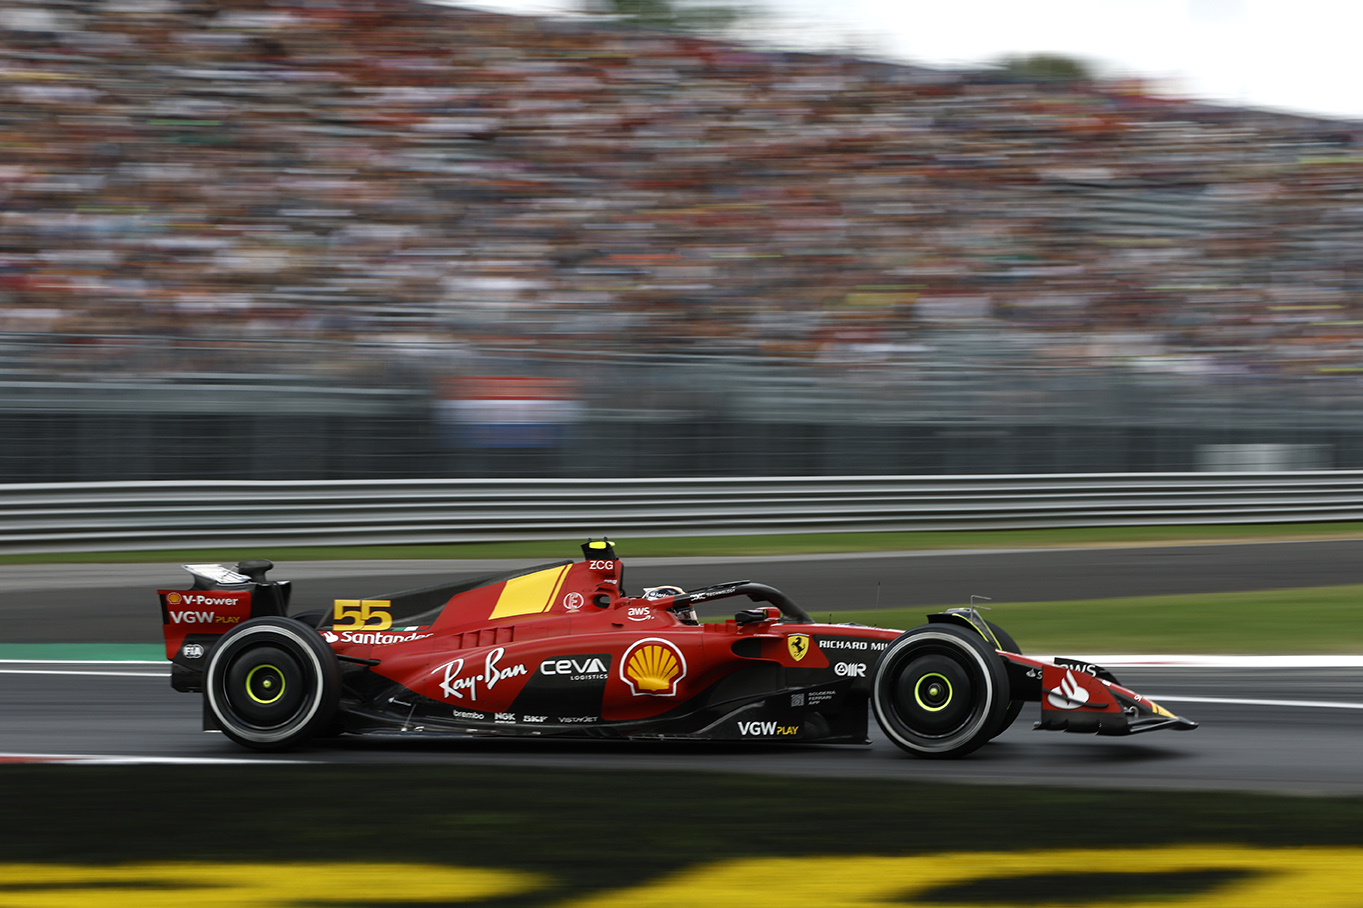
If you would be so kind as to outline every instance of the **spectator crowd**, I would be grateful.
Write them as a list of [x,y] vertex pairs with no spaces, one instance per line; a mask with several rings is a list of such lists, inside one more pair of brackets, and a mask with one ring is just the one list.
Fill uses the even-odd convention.
[[396,0],[10,0],[0,15],[0,332],[62,334],[90,349],[98,337],[294,339],[435,347],[752,355],[828,364],[922,358],[949,337],[1023,339],[1029,361],[1064,369],[1119,368],[1198,375],[1339,378],[1363,368],[1363,158],[1356,124],[1152,97],[1131,83],[1026,83],[990,71],[948,72],[844,56],[765,51],[695,37],[634,31],[593,21],[520,17]]

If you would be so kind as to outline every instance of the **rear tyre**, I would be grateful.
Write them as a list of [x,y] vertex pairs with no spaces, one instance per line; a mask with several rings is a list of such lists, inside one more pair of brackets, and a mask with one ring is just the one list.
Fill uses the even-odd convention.
[[337,713],[340,692],[339,667],[333,651],[314,630],[295,620],[264,616],[247,622],[230,631],[213,649],[205,673],[205,706],[225,735],[242,746],[259,750],[278,750],[293,747],[328,729]]
[[[1000,627],[993,622],[985,621],[989,629],[995,636],[1001,650],[1012,653],[1021,654],[1021,649],[1012,637]],[[1025,701],[1021,700],[1011,700],[1002,720],[993,737],[1000,735],[1010,727],[1018,717],[1023,708]]]
[[872,709],[880,726],[898,747],[919,757],[948,758],[968,754],[987,742],[996,732],[1008,709],[1008,683],[1005,669],[996,651],[975,631],[944,624],[931,624],[905,632],[879,658],[872,684]]

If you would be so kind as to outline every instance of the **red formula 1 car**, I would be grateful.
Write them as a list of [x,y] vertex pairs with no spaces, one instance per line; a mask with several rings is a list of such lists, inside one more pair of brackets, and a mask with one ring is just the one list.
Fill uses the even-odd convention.
[[[248,748],[276,750],[337,733],[432,733],[868,744],[868,705],[893,743],[919,757],[955,757],[971,752],[1009,727],[1027,700],[1041,702],[1040,729],[1116,735],[1197,726],[1118,684],[1105,669],[1072,660],[1045,661],[1020,655],[1012,638],[971,608],[948,609],[912,631],[816,622],[786,595],[765,584],[742,580],[690,591],[663,587],[632,598],[622,589],[622,566],[609,540],[585,543],[584,558],[372,599],[336,600],[332,612],[286,617],[290,584],[266,580],[270,561],[185,566],[196,579],[190,590],[159,590],[173,688],[204,694],[205,724]],[[694,606],[737,596],[750,601],[727,622],[700,623]]]

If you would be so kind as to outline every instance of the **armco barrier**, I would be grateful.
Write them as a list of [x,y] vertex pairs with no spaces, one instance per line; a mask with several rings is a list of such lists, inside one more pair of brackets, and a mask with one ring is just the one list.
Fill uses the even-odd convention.
[[627,536],[1065,527],[1170,524],[1216,524],[1363,520],[1363,470],[1331,472],[809,477],[592,480],[368,480],[364,481],[118,482],[0,485],[0,552],[19,553],[303,545],[445,543],[602,535]]

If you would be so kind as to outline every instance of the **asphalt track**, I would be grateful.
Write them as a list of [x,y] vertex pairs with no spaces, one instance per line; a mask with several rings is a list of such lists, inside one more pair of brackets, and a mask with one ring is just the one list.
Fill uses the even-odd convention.
[[873,729],[871,747],[766,745],[654,744],[473,738],[343,737],[283,755],[255,754],[237,748],[219,734],[200,732],[200,698],[170,691],[163,665],[107,666],[5,663],[0,665],[0,760],[44,755],[141,762],[285,761],[339,764],[490,764],[548,769],[583,768],[695,773],[725,771],[817,777],[1186,790],[1270,791],[1315,794],[1363,794],[1363,773],[1356,754],[1363,729],[1363,672],[1325,670],[1119,669],[1120,680],[1203,724],[1198,730],[1109,739],[1031,730],[1037,707],[1031,704],[1011,730],[973,755],[958,761],[926,761],[905,756]]
[[[283,756],[250,754],[217,735],[200,732],[200,698],[170,691],[164,664],[75,664],[0,662],[0,760],[37,755],[167,761],[268,760],[372,764],[434,763],[751,772],[813,776],[1155,789],[1244,790],[1363,795],[1363,770],[1357,756],[1363,732],[1363,667],[1115,667],[1122,682],[1203,725],[1197,731],[1113,738],[1034,732],[1032,704],[1010,731],[965,760],[940,762],[907,758],[874,730],[871,747],[656,745],[474,738],[344,737]],[[667,582],[693,587],[731,579],[757,579],[785,589],[807,608],[957,604],[976,592],[1000,602],[1363,583],[1363,541],[1143,548],[873,555],[776,559],[641,559],[627,564],[629,589]],[[0,584],[0,614],[5,642],[155,642],[160,636],[153,589],[176,587],[182,574],[172,565],[5,568]],[[501,567],[503,563],[421,564],[379,563],[280,565],[276,572],[297,582],[296,607],[329,604],[331,598],[369,596]]]

